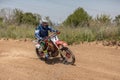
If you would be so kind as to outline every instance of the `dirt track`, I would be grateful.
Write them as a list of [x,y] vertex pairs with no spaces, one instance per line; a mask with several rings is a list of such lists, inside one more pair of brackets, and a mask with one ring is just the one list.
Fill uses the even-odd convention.
[[115,47],[105,47],[100,45],[90,44],[92,45],[87,44],[70,46],[69,47],[74,53],[76,57],[76,61],[75,66],[67,65],[57,62],[53,65],[47,64],[42,61],[40,61],[37,57],[35,53],[34,47],[34,43],[32,42],[16,41],[10,40],[8,41],[0,40],[0,80],[120,80],[120,49],[116,49]]

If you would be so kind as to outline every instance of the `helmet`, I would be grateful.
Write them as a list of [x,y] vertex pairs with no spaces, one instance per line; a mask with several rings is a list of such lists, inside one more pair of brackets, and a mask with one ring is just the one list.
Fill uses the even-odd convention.
[[40,22],[43,23],[48,23],[48,20],[46,18],[42,18]]
[[41,23],[43,27],[48,27],[49,23],[48,25],[48,20],[45,18],[47,17],[43,18],[40,20],[40,25]]

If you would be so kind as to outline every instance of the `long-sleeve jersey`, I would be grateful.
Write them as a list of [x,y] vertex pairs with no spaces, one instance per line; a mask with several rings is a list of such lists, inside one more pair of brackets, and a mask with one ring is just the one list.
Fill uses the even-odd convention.
[[48,36],[48,31],[52,32],[56,32],[58,30],[55,30],[49,26],[48,27],[44,27],[41,25],[39,25],[35,30],[35,37],[38,39],[42,39]]

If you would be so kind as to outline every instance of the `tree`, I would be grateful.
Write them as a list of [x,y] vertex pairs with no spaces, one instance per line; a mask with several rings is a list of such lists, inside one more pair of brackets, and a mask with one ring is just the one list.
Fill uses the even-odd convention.
[[110,16],[103,14],[99,16],[98,14],[95,20],[99,23],[102,24],[107,24],[111,23],[111,19]]
[[41,18],[39,14],[34,14],[30,12],[28,12],[24,13],[24,12],[18,9],[15,9],[14,12],[15,16],[14,14],[14,18],[15,20],[14,21],[18,24],[24,24],[37,25],[39,22],[40,18]]
[[36,21],[39,22],[40,22],[41,18],[41,16],[40,15],[35,13],[36,14],[32,14],[36,17]]
[[120,15],[119,15],[115,17],[114,22],[118,25],[120,25]]
[[70,26],[76,27],[79,26],[85,26],[85,25],[89,26],[89,21],[91,18],[86,11],[82,8],[77,8],[74,12],[74,13],[68,16],[68,17],[64,22],[65,25]]
[[0,10],[0,17],[3,18],[3,22],[10,23],[12,23],[13,16],[14,14],[12,10],[13,9],[8,8],[4,8]]
[[18,9],[15,9],[13,10],[14,14],[14,19],[15,23],[20,24],[22,23],[23,13],[24,12]]
[[37,24],[36,17],[31,13],[24,13],[22,17],[22,23],[25,24],[29,24],[36,25]]

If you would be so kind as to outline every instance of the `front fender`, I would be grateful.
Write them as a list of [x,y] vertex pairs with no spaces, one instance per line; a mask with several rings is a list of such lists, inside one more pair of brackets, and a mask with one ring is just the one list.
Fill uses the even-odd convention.
[[56,42],[57,45],[60,46],[58,45],[68,46],[68,44],[66,42],[62,41],[61,42],[60,40]]

